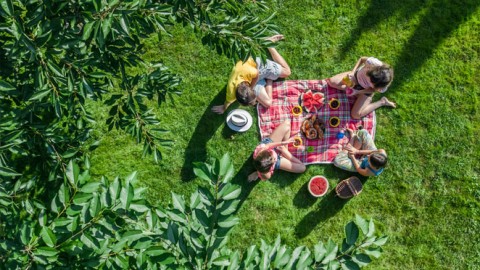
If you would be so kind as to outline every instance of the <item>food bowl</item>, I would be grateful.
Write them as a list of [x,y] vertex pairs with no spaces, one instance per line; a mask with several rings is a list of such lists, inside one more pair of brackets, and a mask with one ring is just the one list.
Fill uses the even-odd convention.
[[294,137],[293,147],[294,146],[296,148],[301,147],[303,144],[303,139],[302,141],[301,137],[297,136],[298,137]]
[[329,107],[334,110],[337,110],[340,106],[340,101],[338,99],[332,98],[329,102]]
[[301,106],[297,105],[295,106],[293,106],[291,111],[294,116],[299,116],[301,115],[303,111]]
[[323,176],[318,175],[311,178],[308,184],[308,189],[311,195],[315,197],[320,197],[326,194],[329,188],[329,184],[327,179]]
[[341,121],[340,120],[338,117],[331,117],[329,120],[329,125],[332,127],[337,127],[339,126]]

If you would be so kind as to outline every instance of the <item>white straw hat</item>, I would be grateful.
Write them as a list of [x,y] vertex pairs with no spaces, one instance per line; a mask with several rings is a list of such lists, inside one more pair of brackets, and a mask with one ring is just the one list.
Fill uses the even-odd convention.
[[233,110],[227,115],[226,122],[230,129],[231,129],[237,132],[243,132],[248,130],[251,126],[253,121],[252,120],[252,116],[246,111],[242,109],[236,109],[234,110]]

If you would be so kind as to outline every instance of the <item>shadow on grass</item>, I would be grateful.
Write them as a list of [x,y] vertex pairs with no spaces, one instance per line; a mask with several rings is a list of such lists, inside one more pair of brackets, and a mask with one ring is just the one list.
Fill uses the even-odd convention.
[[[185,160],[181,170],[181,179],[184,181],[189,181],[195,178],[193,171],[193,162],[205,162],[207,155],[206,147],[207,143],[212,137],[216,131],[222,124],[227,114],[219,115],[211,111],[212,106],[216,105],[223,104],[225,100],[226,85],[214,98],[203,113],[185,150],[184,159]],[[239,105],[235,105],[229,106],[233,108]]]
[[393,83],[398,86],[408,79],[415,71],[419,69],[432,54],[441,43],[447,37],[473,14],[480,5],[480,1],[476,0],[468,0],[452,1],[448,0],[426,1],[410,0],[394,1],[372,0],[369,9],[358,19],[356,28],[351,33],[348,39],[344,42],[341,49],[340,58],[344,58],[347,53],[355,46],[356,42],[360,38],[362,33],[373,29],[380,24],[386,21],[389,17],[394,16],[408,18],[412,18],[415,13],[421,12],[426,9],[427,11],[420,20],[420,22],[399,56],[395,63],[391,63],[395,67],[396,79]]
[[[350,199],[342,199],[337,196],[335,191],[335,187],[330,187],[330,192],[326,196],[322,198],[320,204],[318,205],[318,209],[312,211],[305,216],[297,225],[295,229],[295,233],[299,238],[303,238],[309,235],[314,228],[320,223],[324,223],[337,214],[345,205]],[[361,177],[362,184],[366,184],[368,178]],[[303,190],[303,185],[299,193],[306,194]],[[298,192],[296,198],[299,197]],[[307,188],[305,184],[305,188]],[[306,192],[308,193],[308,189]],[[347,177],[343,178],[346,179]]]

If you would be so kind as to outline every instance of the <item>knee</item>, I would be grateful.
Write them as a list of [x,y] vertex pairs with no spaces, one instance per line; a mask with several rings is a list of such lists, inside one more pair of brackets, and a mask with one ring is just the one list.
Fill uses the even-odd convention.
[[302,163],[303,164],[299,164],[298,168],[298,172],[301,173],[305,172],[306,170],[306,166]]
[[284,67],[282,71],[283,75],[282,73],[283,76],[281,77],[285,78],[290,76],[291,75],[291,71],[290,68],[286,68]]
[[363,116],[357,111],[351,111],[351,118],[356,120],[360,120]]

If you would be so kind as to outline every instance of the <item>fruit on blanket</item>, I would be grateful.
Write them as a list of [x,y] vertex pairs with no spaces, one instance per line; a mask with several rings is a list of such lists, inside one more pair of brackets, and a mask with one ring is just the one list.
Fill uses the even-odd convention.
[[301,106],[297,105],[292,108],[292,113],[294,116],[298,116],[302,114],[302,110],[303,111]]
[[322,176],[315,176],[310,179],[308,186],[309,192],[315,197],[320,197],[324,195],[325,195],[328,190],[329,186],[329,184],[326,178]]
[[318,111],[323,104],[324,102],[324,97],[323,93],[313,93],[312,91],[308,91],[302,95],[302,100],[303,106],[307,112],[314,113]]

